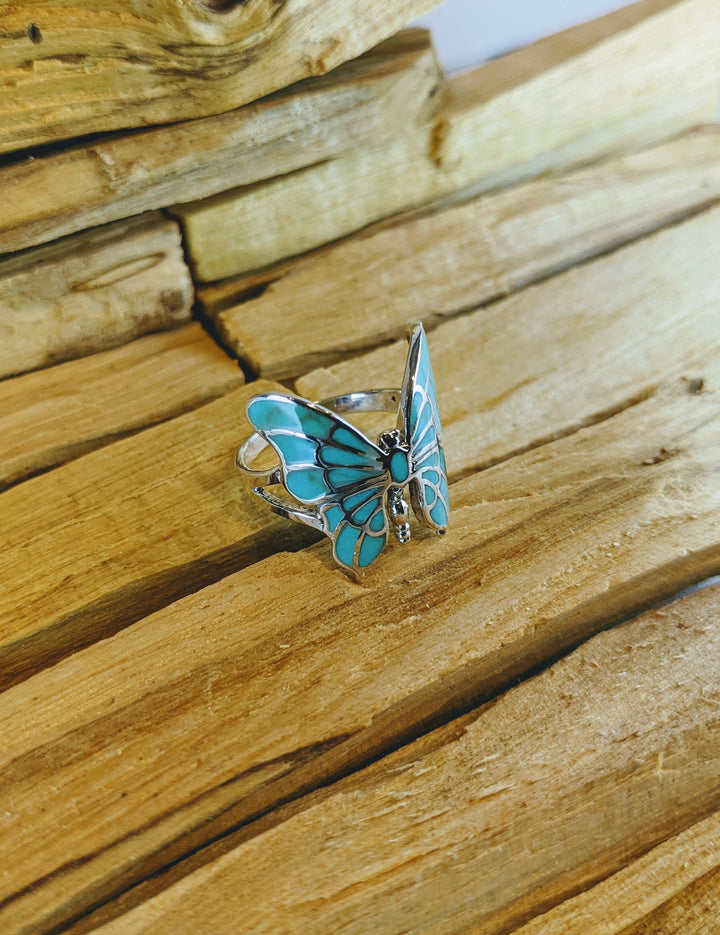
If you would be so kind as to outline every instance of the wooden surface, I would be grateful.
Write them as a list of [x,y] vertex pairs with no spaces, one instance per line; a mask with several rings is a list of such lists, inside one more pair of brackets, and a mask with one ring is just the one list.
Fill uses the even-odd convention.
[[[255,372],[272,379],[292,377],[347,354],[402,335],[408,320],[452,315],[487,302],[656,228],[720,197],[719,131],[713,126],[667,144],[556,179],[535,181],[498,195],[484,197],[341,242],[290,267],[259,296],[214,314],[207,298],[204,305],[216,319],[223,342]],[[635,249],[648,254],[631,274],[624,253],[600,262],[601,277],[606,275],[603,264],[617,264],[650,289],[667,260],[640,244]],[[704,263],[696,254],[694,234],[689,233],[677,262]],[[713,245],[709,244],[708,272],[720,259]],[[215,290],[210,298],[223,306],[223,290]],[[578,270],[578,279],[592,275]]]
[[255,104],[207,118],[93,140],[54,152],[41,153],[31,160],[20,158],[0,166],[0,182],[3,192],[3,211],[0,220],[0,252],[14,251],[110,221],[176,203],[202,198],[234,186],[245,185],[329,158],[371,137],[378,142],[423,122],[442,101],[442,80],[427,32],[417,29],[405,31],[324,78],[312,79]]
[[3,0],[0,10],[5,37],[0,56],[0,153],[96,132],[168,122],[223,112],[261,97],[298,80],[323,73],[367,50],[434,6],[433,0],[361,0],[350,7],[342,0],[270,0],[179,4],[168,0],[149,3],[99,2],[81,12],[70,0],[35,0],[29,8]]
[[350,778],[299,803],[282,823],[259,831],[237,848],[99,931],[105,934],[226,930],[240,917],[249,931],[388,933],[401,932],[473,931],[476,935],[505,932],[541,907],[590,883],[630,857],[720,802],[716,773],[720,767],[717,678],[720,671],[720,638],[714,625],[720,606],[718,589],[705,591],[599,636],[528,683],[513,688],[501,698]]
[[7,376],[109,348],[149,332],[171,327],[189,320],[194,297],[192,280],[184,260],[179,231],[175,223],[155,213],[84,232],[46,246],[25,251],[0,260],[0,376]]
[[[500,59],[452,84],[450,102],[433,116],[443,89],[423,35],[408,34],[344,69],[221,118],[95,139],[32,154],[56,201],[39,191],[23,222],[15,199],[3,236],[46,237],[141,206],[186,181],[230,187],[247,178],[269,224],[258,251],[281,261],[199,290],[208,331],[191,322],[193,245],[166,216],[149,213],[36,246],[0,260],[0,330],[5,378],[0,384],[0,536],[0,932],[9,935],[288,933],[536,935],[710,935],[719,906],[720,720],[720,484],[720,148],[718,144],[718,9],[706,0],[645,0],[616,14]],[[409,545],[392,544],[359,582],[334,566],[328,541],[267,511],[234,468],[234,449],[247,436],[246,401],[267,388],[321,396],[401,383],[407,344],[397,340],[409,319],[424,319],[435,372],[451,482],[452,522],[444,538],[414,527]],[[311,0],[290,0],[262,33],[267,4],[135,5],[122,37],[156,42],[152,17],[166,15],[165,40],[191,23],[216,24],[185,43],[182,66],[205,50],[220,65],[186,78],[220,89],[212,107],[225,108],[223,68],[236,62],[235,26],[247,25],[246,68],[235,81],[282,73],[301,33],[307,70],[324,68],[416,4],[354,5],[356,35],[348,36],[347,4],[331,29]],[[352,158],[379,190],[405,165],[419,201],[444,196],[295,260],[289,199],[275,215],[269,192],[331,168],[336,180],[313,206],[335,239],[337,211],[362,205],[363,179],[343,176]],[[55,53],[60,31],[40,22],[26,35],[38,55],[32,87],[81,65]],[[72,174],[114,152],[116,175],[73,201]],[[19,198],[33,165],[12,155],[0,169]],[[138,91],[130,79],[103,100],[109,114]],[[152,138],[145,188],[132,151]],[[181,93],[173,70],[148,109]],[[395,417],[360,415],[365,432],[389,427]],[[245,371],[218,346],[218,330],[242,356]],[[221,245],[255,236],[219,227]],[[131,57],[113,66],[138,76],[142,64]],[[19,93],[16,108],[30,127],[33,117]],[[383,216],[405,204],[377,198]],[[18,30],[0,53],[1,62],[22,39]],[[207,106],[185,86],[185,107]],[[151,81],[158,59],[148,57],[143,80]],[[58,134],[69,114],[55,110]],[[110,61],[95,71],[100,89]],[[329,29],[340,45],[322,46]]]
[[147,336],[115,349],[0,382],[0,488],[60,464],[147,426],[162,422],[223,395],[244,382],[243,373],[204,331],[198,323],[175,330]]
[[448,107],[423,129],[382,145],[360,145],[346,155],[265,183],[178,208],[198,280],[219,280],[297,254],[355,231],[376,220],[469,186],[485,191],[667,138],[699,124],[715,122],[720,104],[720,60],[720,7],[712,0],[647,0],[596,22],[565,32],[451,81]]
[[[720,364],[699,368],[706,381],[702,392],[689,392],[685,380],[595,427],[452,485],[453,533],[442,539],[431,537],[388,551],[381,574],[358,586],[334,569],[325,541],[299,555],[278,554],[243,570],[4,692],[4,723],[16,725],[17,734],[5,736],[4,753],[18,783],[17,805],[5,826],[5,844],[18,854],[0,921],[11,932],[25,919],[45,931],[55,913],[77,912],[275,805],[399,745],[442,717],[492,696],[536,666],[646,602],[720,570],[717,475],[720,446]],[[155,500],[155,536],[171,522]],[[69,818],[79,810],[98,818],[77,824]],[[267,603],[268,591],[283,595],[282,603]],[[43,704],[55,706],[51,724],[43,713]],[[43,839],[40,852],[21,842]],[[703,705],[707,716],[718,716],[714,705]],[[174,550],[184,545],[175,532]]]

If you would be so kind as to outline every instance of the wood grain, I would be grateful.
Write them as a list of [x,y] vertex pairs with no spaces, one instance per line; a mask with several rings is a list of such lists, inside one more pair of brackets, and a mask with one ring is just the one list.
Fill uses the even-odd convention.
[[587,885],[718,805],[720,635],[714,623],[720,610],[720,591],[715,587],[596,637],[531,681],[514,688],[484,708],[307,800],[304,807],[128,914],[97,930],[104,935],[174,931],[179,933],[225,931],[240,917],[248,931],[298,933],[472,932],[476,935],[498,935],[534,912]]
[[[720,289],[720,209],[716,208],[587,265],[580,266],[478,311],[441,324],[428,336],[438,388],[448,469],[455,478],[594,421],[650,393],[662,375],[685,367],[685,361],[704,347],[720,347],[720,318],[716,312]],[[405,340],[311,373],[296,382],[298,393],[313,400],[376,386],[397,385],[401,381],[406,351]]]
[[716,52],[720,42],[720,7],[712,0],[646,0],[600,20],[560,34],[451,81],[449,105],[424,129],[378,146],[364,145],[343,156],[258,185],[178,208],[197,279],[204,281],[218,280],[298,254],[348,234],[382,218],[471,186],[476,191],[487,191],[659,141],[701,124],[716,122],[719,103],[720,64]]
[[[386,551],[380,572],[357,585],[333,567],[326,542],[299,554],[278,554],[234,574],[7,690],[1,697],[3,788],[13,803],[4,826],[4,847],[15,856],[2,878],[0,922],[7,932],[29,927],[41,933],[68,921],[154,871],[273,807],[396,747],[439,721],[479,703],[612,621],[720,569],[718,462],[720,447],[720,364],[717,359],[692,371],[706,380],[701,393],[682,381],[599,425],[454,484],[452,532]],[[711,686],[713,628],[682,631],[704,643],[697,669],[694,650],[683,658],[668,633],[656,681],[648,681],[644,666],[627,686],[676,686],[691,712],[717,717],[715,705],[694,706],[695,688]],[[674,769],[673,750],[654,714],[655,695],[645,707],[632,700],[616,722],[630,735],[647,712],[647,735]],[[671,833],[680,831],[707,803],[706,769],[688,770]],[[646,848],[659,841],[655,811],[644,818]],[[582,734],[568,760],[597,748]],[[603,731],[603,724],[573,717],[574,728]],[[582,700],[566,677],[556,678],[556,685]],[[682,751],[685,733],[675,723],[673,736]],[[640,776],[652,779],[656,753]],[[545,727],[555,704],[540,707]],[[612,748],[615,734],[611,726],[604,741]],[[628,756],[638,756],[639,747],[631,740]],[[622,646],[647,643],[623,637]],[[603,692],[618,680],[609,673]]]
[[5,152],[96,132],[170,122],[227,111],[309,76],[323,74],[381,41],[433,6],[432,0],[361,0],[350,7],[342,0],[262,0],[246,2],[180,4],[167,0],[150,3],[100,2],[81,12],[71,0],[39,0],[20,6],[5,0],[0,7],[5,38],[0,55],[0,85],[6,90],[0,99],[0,152]]
[[189,320],[193,301],[193,285],[183,255],[178,224],[157,214],[151,214],[88,231],[46,246],[35,248],[0,260],[0,376],[11,375],[116,346],[148,332],[161,330]]
[[488,196],[340,242],[288,268],[258,297],[223,310],[228,291],[216,288],[203,299],[204,309],[217,321],[224,343],[256,371],[273,379],[295,376],[323,363],[402,335],[408,321],[451,315],[515,291],[521,287],[644,234],[720,198],[720,129],[707,127],[663,145],[555,179],[538,180],[498,195]]
[[310,79],[257,103],[212,117],[104,138],[0,166],[0,182],[3,192],[3,212],[0,218],[0,252],[14,251],[114,220],[172,204],[205,197],[228,188],[279,175],[337,154],[368,138],[381,141],[425,121],[442,100],[442,78],[426,30],[406,30],[323,78]]
[[75,649],[112,633],[154,610],[274,550],[309,540],[307,530],[272,518],[247,495],[234,464],[234,450],[250,430],[244,414],[247,397],[274,385],[258,383],[239,389],[192,412],[91,453],[0,494],[0,575],[3,581],[0,610],[0,686],[7,686]]
[[0,487],[4,487],[114,441],[118,438],[186,412],[230,391],[245,382],[242,372],[196,322],[182,328],[144,337],[118,348],[0,382]]
[[656,910],[661,917],[674,902],[697,905],[702,894],[695,889],[697,884],[703,890],[718,870],[717,840],[720,833],[720,814],[714,813],[675,837],[670,838],[599,883],[543,913],[515,931],[515,935],[641,935],[658,935],[666,930],[657,927],[646,930],[641,927],[657,920]]
[[675,896],[646,919],[628,929],[626,935],[703,935],[713,931],[720,916],[720,870],[716,867],[714,870]]

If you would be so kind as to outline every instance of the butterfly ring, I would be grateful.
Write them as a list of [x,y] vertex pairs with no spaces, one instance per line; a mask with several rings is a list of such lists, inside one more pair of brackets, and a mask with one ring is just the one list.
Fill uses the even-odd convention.
[[[423,325],[418,323],[410,328],[408,353],[402,389],[385,389],[350,393],[317,403],[298,397],[277,393],[257,394],[247,402],[247,417],[255,432],[237,449],[236,466],[257,481],[252,491],[276,513],[319,530],[332,539],[334,560],[356,576],[384,551],[391,528],[400,544],[408,542],[411,534],[405,491],[408,487],[413,510],[420,522],[442,535],[448,528],[449,493],[434,380]],[[340,414],[367,411],[397,412],[396,428],[381,433],[376,444]],[[249,466],[269,444],[281,459],[274,468],[259,470]],[[265,488],[281,484],[294,500],[278,497]]]

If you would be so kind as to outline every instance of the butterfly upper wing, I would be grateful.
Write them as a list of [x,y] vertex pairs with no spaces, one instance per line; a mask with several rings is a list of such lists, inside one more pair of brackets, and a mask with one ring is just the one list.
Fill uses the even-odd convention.
[[382,450],[371,442],[353,426],[325,408],[301,399],[271,393],[253,397],[248,404],[247,413],[252,426],[274,447],[280,457],[284,483],[289,493],[302,503],[317,506],[327,535],[332,538],[335,560],[353,571],[369,566],[385,547],[388,529],[384,500],[389,481]]
[[399,418],[399,426],[410,449],[411,470],[410,491],[413,508],[420,522],[440,532],[445,532],[449,514],[449,496],[445,458],[442,446],[436,391],[427,342],[422,324],[418,324],[412,330],[404,380]]

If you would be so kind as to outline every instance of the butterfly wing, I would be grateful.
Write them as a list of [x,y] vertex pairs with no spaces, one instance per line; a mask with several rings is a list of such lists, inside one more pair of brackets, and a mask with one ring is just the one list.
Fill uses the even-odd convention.
[[367,567],[385,549],[388,527],[385,505],[385,494],[390,482],[382,451],[353,426],[324,407],[296,398],[271,393],[254,396],[248,403],[247,412],[250,423],[275,449],[280,458],[284,483],[289,493],[302,503],[317,506],[327,535],[332,537],[335,560],[352,571]]
[[404,380],[399,418],[399,426],[410,449],[411,471],[410,492],[413,508],[420,522],[443,534],[447,527],[449,512],[449,495],[445,459],[442,445],[436,391],[427,342],[422,324],[417,324],[412,330]]

